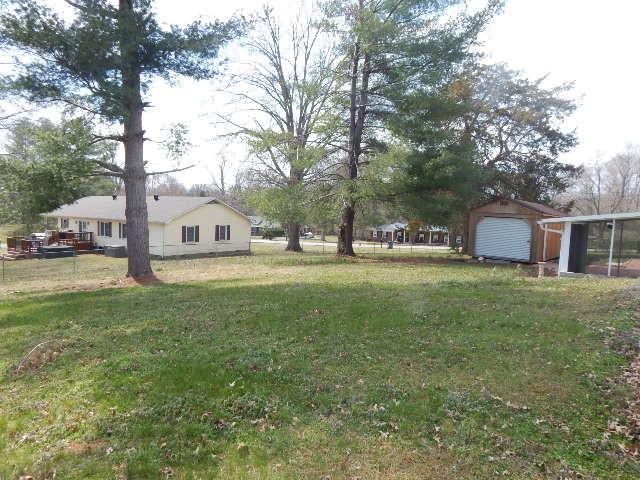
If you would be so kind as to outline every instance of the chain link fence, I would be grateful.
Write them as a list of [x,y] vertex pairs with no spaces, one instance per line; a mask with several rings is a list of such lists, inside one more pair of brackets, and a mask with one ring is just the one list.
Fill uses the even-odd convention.
[[[10,260],[1,257],[0,262],[0,289],[5,290],[20,289],[21,285],[30,290],[36,289],[40,286],[44,289],[54,288],[58,285],[77,285],[103,283],[121,279],[127,272],[127,258],[115,258],[90,253],[70,257],[42,259],[34,258]],[[448,255],[450,250],[444,246],[431,246],[394,243],[391,248],[387,243],[356,241],[354,245],[355,254],[365,257],[386,258],[400,257],[441,256]],[[246,250],[242,252],[231,252],[215,249],[207,254],[190,257],[168,257],[164,259],[155,255],[152,262],[154,270],[163,272],[187,270],[191,272],[201,270],[205,273],[214,266],[219,264],[215,259],[228,259],[224,262],[242,263],[247,261],[228,258],[239,254],[246,255]],[[337,242],[324,242],[314,239],[301,239],[302,253],[298,254],[285,252],[287,242],[252,239],[249,248],[252,261],[260,261],[259,257],[267,257],[277,255],[323,256],[330,257],[336,254]]]

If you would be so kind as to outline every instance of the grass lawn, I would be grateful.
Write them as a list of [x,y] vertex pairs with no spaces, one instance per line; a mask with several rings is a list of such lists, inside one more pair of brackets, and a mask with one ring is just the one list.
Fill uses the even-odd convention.
[[[608,422],[619,417],[627,391],[615,381],[629,360],[617,351],[633,325],[634,302],[621,296],[621,290],[633,284],[631,280],[536,280],[514,268],[440,262],[425,252],[408,262],[396,252],[352,261],[314,254],[293,255],[260,246],[252,257],[155,262],[163,284],[75,291],[86,286],[117,286],[125,266],[123,260],[92,256],[79,257],[75,277],[71,270],[56,282],[34,276],[72,265],[23,261],[24,279],[1,284],[0,303],[0,479],[31,475],[36,479],[273,478],[387,479],[600,478],[639,478],[640,464],[620,454],[621,439],[607,431]],[[34,345],[49,341],[18,376],[11,371]]]

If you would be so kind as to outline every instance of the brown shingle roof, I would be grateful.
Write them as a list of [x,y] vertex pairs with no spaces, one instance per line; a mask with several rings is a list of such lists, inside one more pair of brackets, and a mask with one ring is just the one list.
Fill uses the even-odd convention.
[[516,199],[512,199],[512,201],[521,205],[525,207],[539,212],[546,215],[555,216],[566,216],[566,212],[563,212],[552,207],[547,205],[528,201]]

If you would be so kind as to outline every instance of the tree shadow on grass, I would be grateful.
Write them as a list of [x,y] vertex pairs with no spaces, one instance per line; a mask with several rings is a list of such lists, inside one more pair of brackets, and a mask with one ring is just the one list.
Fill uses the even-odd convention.
[[[401,285],[361,283],[349,285],[285,282],[274,285],[248,285],[244,280],[155,286],[57,295],[40,302],[13,301],[14,314],[0,319],[0,330],[16,347],[1,350],[6,357],[24,349],[34,336],[87,336],[92,345],[65,352],[56,362],[5,383],[16,392],[11,405],[45,401],[48,409],[68,411],[49,425],[35,413],[25,413],[24,427],[11,435],[47,433],[57,453],[41,468],[81,478],[93,470],[112,473],[116,466],[129,478],[159,478],[174,470],[187,477],[189,472],[250,464],[264,473],[275,463],[286,464],[304,436],[299,432],[317,430],[346,448],[362,442],[376,445],[388,438],[402,442],[395,447],[408,452],[418,445],[438,447],[431,433],[445,424],[452,448],[460,447],[460,458],[475,458],[483,469],[484,450],[496,431],[508,440],[504,448],[495,447],[497,456],[506,448],[516,452],[512,464],[533,460],[525,447],[537,442],[569,461],[582,440],[603,417],[600,401],[585,402],[585,393],[598,397],[598,385],[577,378],[588,365],[600,376],[608,375],[616,360],[602,348],[587,355],[583,349],[599,340],[585,318],[590,310],[558,311],[567,293],[540,288],[530,283],[514,284],[498,277],[436,284]],[[528,405],[529,410],[516,410],[494,397],[510,398],[514,405],[529,403],[527,370],[541,382],[535,395],[547,396],[544,403]],[[531,423],[539,416],[565,424],[584,423],[583,431],[573,432],[575,448],[566,434]],[[74,453],[58,446],[71,439],[100,445],[99,449]],[[581,395],[568,412],[554,396]],[[27,440],[23,445],[30,449],[46,448]],[[61,393],[71,384],[74,395]],[[342,456],[328,447],[331,458]],[[73,415],[84,418],[79,427]]]

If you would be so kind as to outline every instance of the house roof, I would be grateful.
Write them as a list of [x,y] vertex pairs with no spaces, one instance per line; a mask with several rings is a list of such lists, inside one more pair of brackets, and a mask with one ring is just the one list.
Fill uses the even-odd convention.
[[376,230],[386,232],[392,232],[399,229],[404,229],[408,226],[407,225],[406,223],[396,222],[395,223],[379,225],[372,230]]
[[279,228],[280,224],[276,222],[268,220],[260,216],[254,215],[249,215],[248,218],[251,223],[252,227],[269,228]]
[[[64,205],[53,211],[42,215],[48,217],[71,217],[112,220],[125,220],[125,210],[126,196],[119,196],[114,200],[112,196],[90,196],[82,198],[71,204]],[[166,196],[160,195],[157,202],[152,195],[147,197],[148,222],[167,223],[203,205],[217,203],[226,207],[246,218],[246,216],[234,208],[212,197]]]
[[[405,229],[408,227],[408,223],[396,222],[395,223],[379,225],[370,229],[372,231],[377,231],[390,232],[401,229]],[[443,232],[447,232],[447,228],[442,226],[430,225],[422,226],[420,228],[421,231]]]
[[537,222],[538,224],[561,223],[571,222],[572,223],[584,223],[608,221],[619,220],[635,220],[640,219],[640,212],[628,212],[624,213],[613,213],[593,215],[572,216],[568,216],[556,218],[544,219]]

